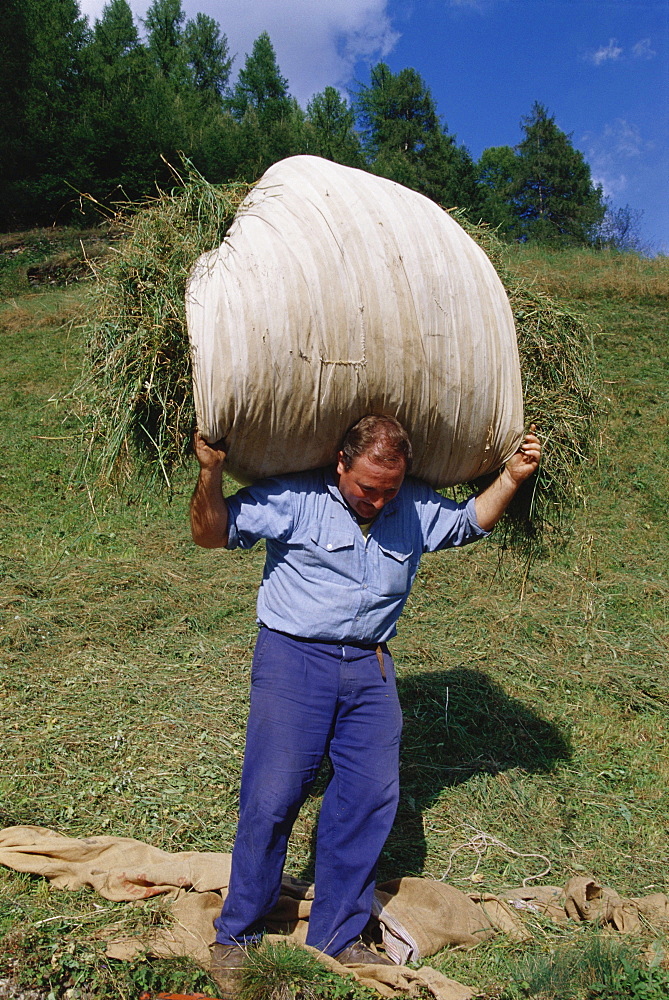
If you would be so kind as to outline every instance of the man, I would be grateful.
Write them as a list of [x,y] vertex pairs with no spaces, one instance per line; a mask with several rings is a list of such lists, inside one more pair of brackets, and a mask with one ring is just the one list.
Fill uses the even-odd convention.
[[378,858],[393,823],[399,795],[399,747],[402,718],[396,691],[394,665],[385,643],[392,638],[424,552],[465,544],[490,533],[521,483],[539,467],[540,446],[533,427],[501,473],[485,491],[461,504],[445,499],[423,483],[410,477],[411,445],[404,428],[392,417],[366,416],[349,430],[338,453],[336,467],[265,480],[224,499],[220,482],[226,451],[196,435],[195,448],[201,471],[190,505],[193,540],[203,547],[249,548],[262,537],[267,543],[266,563],[257,603],[260,628],[252,665],[251,702],[241,786],[239,823],[233,853],[229,892],[216,926],[218,940],[212,951],[212,976],[230,996],[238,987],[248,948],[260,939],[264,919],[277,902],[289,833],[326,753],[333,764],[333,775],[324,794],[317,832],[314,897],[306,942],[344,963],[391,963],[364,945],[360,937],[370,917]]

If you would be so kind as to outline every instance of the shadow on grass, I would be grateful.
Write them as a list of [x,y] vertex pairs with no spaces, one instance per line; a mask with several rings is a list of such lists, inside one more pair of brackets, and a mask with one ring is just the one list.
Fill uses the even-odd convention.
[[[395,824],[384,850],[379,873],[380,879],[420,874],[427,854],[422,814],[438,799],[445,788],[457,786],[480,774],[497,774],[517,767],[528,773],[550,773],[558,762],[572,757],[569,738],[553,723],[543,718],[521,701],[507,694],[503,688],[482,671],[461,667],[453,669],[398,676],[397,684],[404,717],[401,757],[401,801]],[[328,766],[321,774],[311,794],[321,795],[331,773]],[[314,843],[302,877],[313,878]]]
[[509,695],[483,671],[460,667],[455,669],[398,677],[398,690],[404,717],[402,764],[403,784],[407,791],[426,805],[435,799],[442,788],[459,784],[478,773],[495,774],[508,769],[519,767],[529,772],[550,772],[558,761],[570,759],[571,748],[567,737],[555,724],[543,718],[521,701]]
[[438,799],[445,788],[457,786],[480,774],[494,775],[517,768],[529,773],[550,773],[558,762],[572,757],[569,738],[556,724],[543,718],[521,701],[508,694],[483,671],[460,667],[454,669],[415,674],[398,678],[398,689],[404,716],[401,761],[401,804],[393,831],[386,845],[384,867],[393,866],[393,877],[421,873],[426,854],[422,813]]

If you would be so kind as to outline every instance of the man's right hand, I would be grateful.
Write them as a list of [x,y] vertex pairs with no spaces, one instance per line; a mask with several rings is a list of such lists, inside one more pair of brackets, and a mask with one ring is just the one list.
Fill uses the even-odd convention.
[[216,470],[224,464],[227,454],[225,447],[225,442],[221,440],[212,445],[205,441],[198,429],[194,436],[194,451],[201,468],[205,470]]
[[200,465],[200,471],[190,506],[190,515],[192,536],[195,543],[205,548],[226,547],[228,539],[228,515],[227,506],[222,494],[222,475],[226,454],[223,440],[211,445],[207,443],[198,430],[194,437],[194,451]]

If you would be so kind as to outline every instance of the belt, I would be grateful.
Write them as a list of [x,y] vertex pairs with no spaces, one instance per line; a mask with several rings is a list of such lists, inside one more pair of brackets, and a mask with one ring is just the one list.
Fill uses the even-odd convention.
[[270,631],[276,632],[298,642],[311,643],[321,643],[334,646],[352,646],[352,647],[375,652],[382,677],[386,680],[386,675],[383,657],[383,648],[381,644],[375,643],[363,643],[352,641],[328,640],[305,637],[298,636],[262,625]]

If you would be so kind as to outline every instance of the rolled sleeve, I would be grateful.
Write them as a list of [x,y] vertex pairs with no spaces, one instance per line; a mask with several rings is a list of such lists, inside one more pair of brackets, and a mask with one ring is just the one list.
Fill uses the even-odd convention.
[[452,547],[459,547],[488,536],[491,533],[480,527],[476,514],[475,497],[471,496],[467,501],[457,503],[431,491],[432,495],[424,500],[421,506],[421,520],[423,528],[423,551],[430,552]]
[[273,479],[242,489],[226,500],[228,511],[228,549],[240,548],[249,549],[261,539],[272,539],[281,540],[290,536],[294,525],[294,507],[292,490],[281,480]]

